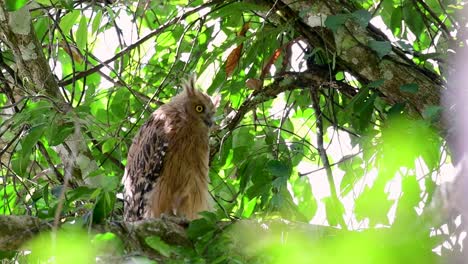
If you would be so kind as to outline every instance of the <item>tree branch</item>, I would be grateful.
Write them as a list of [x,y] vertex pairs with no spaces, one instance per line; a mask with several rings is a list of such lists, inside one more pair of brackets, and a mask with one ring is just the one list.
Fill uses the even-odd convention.
[[[423,112],[428,105],[440,105],[440,93],[442,89],[443,82],[431,72],[416,65],[402,53],[396,54],[391,53],[381,58],[365,43],[360,42],[359,40],[377,39],[374,33],[378,29],[373,28],[371,33],[371,25],[367,28],[363,28],[351,22],[345,24],[334,33],[324,27],[311,26],[304,22],[298,14],[300,10],[322,10],[321,15],[328,16],[352,12],[354,10],[348,10],[340,3],[321,0],[317,1],[304,1],[290,4],[286,4],[282,1],[267,1],[272,9],[280,13],[283,20],[292,24],[295,30],[305,38],[311,46],[322,48],[328,52],[330,57],[336,61],[336,65],[348,71],[364,84],[379,80],[384,80],[383,84],[377,88],[389,103],[411,102],[410,109],[416,116]],[[403,85],[414,82],[420,88],[416,94],[403,93],[399,88]]]
[[[312,86],[319,87],[326,85],[336,89],[340,91],[344,94],[353,97],[356,93],[355,89],[348,84],[329,80],[329,75],[328,70],[324,70],[314,69],[313,71],[299,72],[287,72],[278,77],[276,81],[271,84],[253,92],[241,105],[233,117],[226,121],[222,127],[217,131],[212,134],[223,135],[224,138],[229,135],[239,124],[247,113],[256,108],[260,104],[274,98],[282,92],[298,89],[304,89]],[[210,157],[212,160],[214,156],[219,150],[220,142],[216,142],[210,146],[211,150]]]
[[318,90],[319,86],[310,88],[310,93],[312,104],[315,114],[316,119],[317,135],[317,147],[321,160],[326,172],[327,178],[330,188],[332,202],[333,206],[333,210],[339,223],[343,229],[348,229],[342,213],[340,209],[342,206],[341,202],[338,197],[335,183],[332,170],[324,144],[323,140],[324,134],[322,118],[322,112],[320,108]]
[[224,3],[224,1],[218,0],[213,0],[190,10],[168,21],[162,25],[158,28],[154,30],[130,45],[115,55],[111,58],[96,66],[85,71],[80,72],[73,77],[69,79],[60,81],[58,86],[65,86],[71,84],[76,81],[89,75],[97,72],[106,65],[118,59],[132,50],[138,47],[143,43],[167,29],[169,27],[177,23],[191,15],[205,8],[218,4]]

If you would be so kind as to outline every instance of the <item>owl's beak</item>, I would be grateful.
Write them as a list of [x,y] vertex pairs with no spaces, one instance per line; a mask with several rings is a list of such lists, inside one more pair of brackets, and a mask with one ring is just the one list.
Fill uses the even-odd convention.
[[207,117],[203,119],[204,123],[209,127],[213,127],[212,126],[214,122],[212,118],[211,117]]

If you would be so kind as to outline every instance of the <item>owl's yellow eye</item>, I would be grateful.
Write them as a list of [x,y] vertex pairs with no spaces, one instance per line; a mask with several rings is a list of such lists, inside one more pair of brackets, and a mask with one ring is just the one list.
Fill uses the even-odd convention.
[[204,107],[201,105],[197,105],[195,108],[195,110],[199,113],[203,112],[204,111]]

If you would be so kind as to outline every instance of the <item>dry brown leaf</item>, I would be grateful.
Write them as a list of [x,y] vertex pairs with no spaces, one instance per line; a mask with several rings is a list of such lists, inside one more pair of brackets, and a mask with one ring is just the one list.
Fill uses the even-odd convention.
[[264,79],[264,78],[266,75],[270,70],[273,64],[274,64],[281,54],[281,48],[277,48],[273,54],[270,58],[265,66],[263,67],[262,72],[260,78],[260,79]]
[[250,27],[250,23],[248,22],[244,24],[241,30],[238,34],[238,36],[243,36],[244,38],[246,33]]
[[[231,76],[239,62],[242,53],[243,43],[241,43],[233,50],[231,52],[227,58],[226,61],[226,66],[225,70],[228,77]],[[245,36],[246,33],[250,27],[250,23],[248,22],[243,25],[243,26],[241,30],[239,31],[238,36],[246,37]]]
[[59,44],[60,47],[68,54],[72,57],[74,61],[80,63],[80,65],[83,61],[83,57],[80,52],[78,48],[71,44],[66,45],[68,44],[66,42],[62,40]]
[[226,60],[226,65],[225,69],[227,77],[231,76],[239,62],[241,55],[243,45],[241,42],[241,44],[234,49],[233,49],[229,55]]
[[246,85],[249,89],[256,90],[260,90],[263,86],[263,81],[255,78],[250,78],[246,80]]

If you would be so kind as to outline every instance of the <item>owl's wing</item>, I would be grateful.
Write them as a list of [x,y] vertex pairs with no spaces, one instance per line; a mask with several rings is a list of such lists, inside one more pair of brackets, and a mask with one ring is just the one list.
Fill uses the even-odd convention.
[[164,159],[168,145],[163,134],[164,120],[159,119],[158,116],[153,114],[150,118],[140,129],[133,141],[128,154],[127,163],[124,176],[122,180],[124,187],[124,219],[128,221],[134,221],[142,219],[149,207],[149,200],[158,178],[162,172]]

